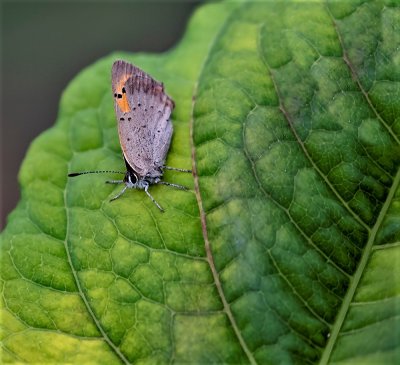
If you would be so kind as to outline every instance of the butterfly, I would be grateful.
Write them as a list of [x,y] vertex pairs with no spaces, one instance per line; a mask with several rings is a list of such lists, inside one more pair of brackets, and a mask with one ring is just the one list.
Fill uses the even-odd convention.
[[170,118],[174,107],[174,102],[165,92],[163,84],[157,81],[138,67],[119,59],[112,65],[112,89],[120,143],[127,172],[113,171],[109,170],[74,172],[67,174],[71,177],[92,173],[120,173],[125,175],[122,180],[107,180],[106,183],[115,184],[124,184],[123,189],[109,201],[117,200],[128,189],[142,189],[160,210],[165,211],[149,192],[150,185],[159,184],[171,186],[183,190],[187,190],[185,186],[162,181],[164,170],[173,170],[183,172],[191,172],[191,170],[171,167],[165,165],[165,161],[170,145],[173,132],[173,126]]

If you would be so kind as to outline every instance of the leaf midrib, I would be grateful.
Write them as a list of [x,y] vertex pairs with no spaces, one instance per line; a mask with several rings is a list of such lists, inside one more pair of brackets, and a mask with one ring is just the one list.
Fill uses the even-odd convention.
[[242,348],[251,364],[256,365],[257,363],[253,355],[247,345],[242,335],[234,317],[229,304],[225,296],[216,266],[214,260],[210,243],[208,236],[206,216],[201,197],[199,183],[199,178],[197,173],[196,158],[196,153],[193,138],[193,117],[192,115],[191,124],[191,133],[192,151],[192,168],[194,179],[194,186],[196,197],[198,203],[201,223],[207,259],[211,270],[216,287],[224,308],[224,310],[230,322],[234,332]]
[[216,266],[214,260],[210,243],[208,236],[206,214],[203,205],[200,191],[199,178],[197,171],[196,158],[196,152],[194,140],[194,109],[198,88],[198,82],[202,77],[204,70],[216,43],[221,37],[228,26],[246,4],[246,0],[242,5],[237,7],[227,18],[211,42],[209,48],[199,72],[193,92],[191,116],[190,121],[190,137],[192,157],[192,171],[194,179],[194,189],[199,208],[200,219],[201,223],[207,259],[212,273],[215,284],[226,314],[236,336],[242,349],[246,355],[251,365],[258,365],[253,355],[243,337],[237,324],[228,302],[225,296]]

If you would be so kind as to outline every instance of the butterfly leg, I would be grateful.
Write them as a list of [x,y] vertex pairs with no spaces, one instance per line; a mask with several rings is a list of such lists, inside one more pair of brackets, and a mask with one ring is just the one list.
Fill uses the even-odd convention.
[[171,170],[182,172],[184,172],[191,173],[192,171],[193,170],[185,169],[176,168],[168,166],[163,166],[162,169]]
[[164,212],[164,210],[152,196],[148,191],[149,186],[148,185],[144,187],[146,188],[144,189],[146,193],[155,205],[159,208],[161,212]]
[[122,180],[109,180],[105,181],[105,183],[110,184],[117,184],[124,183],[124,181]]
[[160,184],[168,186],[174,187],[181,190],[188,190],[188,188],[184,186],[177,184],[167,182],[163,181],[158,181],[157,184]]
[[110,198],[110,202],[111,202],[117,199],[118,198],[126,191],[127,187],[126,185],[116,196],[111,199]]

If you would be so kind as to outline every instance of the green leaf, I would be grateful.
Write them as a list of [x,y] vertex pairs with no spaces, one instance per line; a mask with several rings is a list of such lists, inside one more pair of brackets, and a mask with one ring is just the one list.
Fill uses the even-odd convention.
[[[400,265],[400,8],[396,1],[359,1],[339,2],[258,2],[210,4],[201,8],[193,18],[181,45],[164,55],[113,54],[86,69],[69,85],[62,98],[57,124],[33,142],[19,174],[23,197],[1,236],[2,322],[2,362],[39,363],[188,363],[267,364],[290,363],[399,363]],[[162,215],[142,191],[130,191],[115,202],[108,201],[119,189],[105,184],[100,174],[67,179],[68,171],[124,168],[117,134],[110,87],[110,67],[115,58],[130,60],[163,82],[177,104],[173,117],[175,130],[167,164],[187,169],[193,162],[195,178],[169,170],[164,179],[191,187],[188,193],[162,186],[151,187],[151,192],[167,211]]]

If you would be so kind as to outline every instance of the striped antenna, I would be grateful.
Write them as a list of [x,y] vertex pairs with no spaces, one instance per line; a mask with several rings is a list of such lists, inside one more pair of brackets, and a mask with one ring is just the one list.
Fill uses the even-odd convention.
[[69,172],[68,177],[74,177],[85,174],[105,173],[110,173],[125,174],[126,172],[117,171],[109,170],[101,170],[97,171],[90,171],[76,172],[70,173]]

